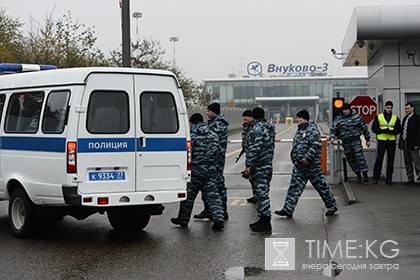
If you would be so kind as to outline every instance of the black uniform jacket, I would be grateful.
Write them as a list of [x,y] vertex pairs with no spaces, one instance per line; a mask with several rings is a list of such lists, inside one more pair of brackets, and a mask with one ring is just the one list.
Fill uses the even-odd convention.
[[[413,113],[412,117],[409,119],[408,123],[407,132],[406,143],[409,150],[414,150],[414,146],[416,146],[420,147],[420,116],[414,113]],[[399,144],[399,148],[403,148],[403,143],[402,134],[400,135]],[[404,128],[405,123],[407,119],[407,116],[404,116],[402,124],[402,128]]]

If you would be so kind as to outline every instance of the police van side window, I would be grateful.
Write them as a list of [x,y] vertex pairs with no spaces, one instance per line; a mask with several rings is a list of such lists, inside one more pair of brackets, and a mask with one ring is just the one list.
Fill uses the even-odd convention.
[[69,91],[54,91],[49,93],[46,104],[43,117],[42,129],[43,133],[50,134],[61,134],[64,130],[67,112],[70,93]]
[[141,128],[143,132],[148,133],[174,133],[178,132],[179,126],[177,110],[174,98],[171,93],[159,92],[145,92],[140,95],[141,117]]
[[35,133],[38,131],[39,123],[44,96],[44,92],[25,92],[21,93],[15,93],[10,96],[10,98],[6,115],[5,128],[5,133]]
[[129,130],[129,101],[127,93],[115,91],[93,91],[90,96],[87,115],[87,131],[93,134],[126,134]]

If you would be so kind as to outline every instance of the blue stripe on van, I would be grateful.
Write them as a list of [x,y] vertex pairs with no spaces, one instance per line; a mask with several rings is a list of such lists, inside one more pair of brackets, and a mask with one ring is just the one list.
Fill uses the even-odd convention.
[[40,137],[17,137],[15,136],[11,137],[5,136],[1,136],[1,149],[8,150],[15,150],[34,151],[57,152],[66,152],[66,138]]
[[135,151],[135,138],[79,138],[77,142],[77,148],[78,152],[83,153],[95,153],[102,152],[100,153],[119,152],[131,152]]
[[135,139],[133,138],[82,138],[78,139],[78,152],[83,153],[94,153],[125,152],[131,152],[135,151],[137,146],[137,151],[142,152],[152,152],[175,151],[186,151],[186,138],[146,138],[146,147],[140,147],[140,138]]
[[[132,152],[136,150],[136,144],[138,151],[143,152],[183,151],[186,151],[186,138],[146,138],[146,147],[140,147],[140,139],[128,138],[82,138],[77,141],[78,152],[82,153],[113,152]],[[52,137],[45,137],[3,136],[0,138],[1,144],[1,149],[8,150],[36,151],[53,152],[60,152],[64,153],[66,150],[66,138]]]
[[140,140],[141,139],[137,138],[137,147],[138,151],[143,152],[150,152],[157,151],[155,152],[166,151],[186,151],[187,149],[186,138],[147,138],[146,136],[146,143],[145,147],[141,147],[140,144]]

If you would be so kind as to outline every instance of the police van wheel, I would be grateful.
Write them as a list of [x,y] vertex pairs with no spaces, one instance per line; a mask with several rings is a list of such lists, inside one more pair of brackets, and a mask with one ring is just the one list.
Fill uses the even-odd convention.
[[9,204],[9,220],[13,233],[18,237],[25,238],[29,237],[33,234],[34,230],[35,220],[35,215],[36,207],[30,200],[23,189],[17,189],[12,193]]
[[107,211],[108,219],[112,227],[116,230],[140,230],[146,227],[150,220],[150,215],[141,215],[130,209],[125,209],[112,209]]

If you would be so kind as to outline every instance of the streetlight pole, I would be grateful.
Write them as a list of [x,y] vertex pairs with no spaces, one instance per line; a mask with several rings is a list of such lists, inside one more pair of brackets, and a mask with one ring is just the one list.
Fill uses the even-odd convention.
[[175,69],[176,64],[175,59],[175,43],[178,42],[179,38],[177,37],[170,37],[170,42],[173,42],[173,68]]
[[142,17],[142,13],[140,12],[134,12],[132,16],[136,19],[136,29],[137,45],[139,41],[138,23],[138,19]]
[[131,67],[131,56],[130,35],[130,4],[129,0],[121,0],[122,18],[122,57],[123,67]]

